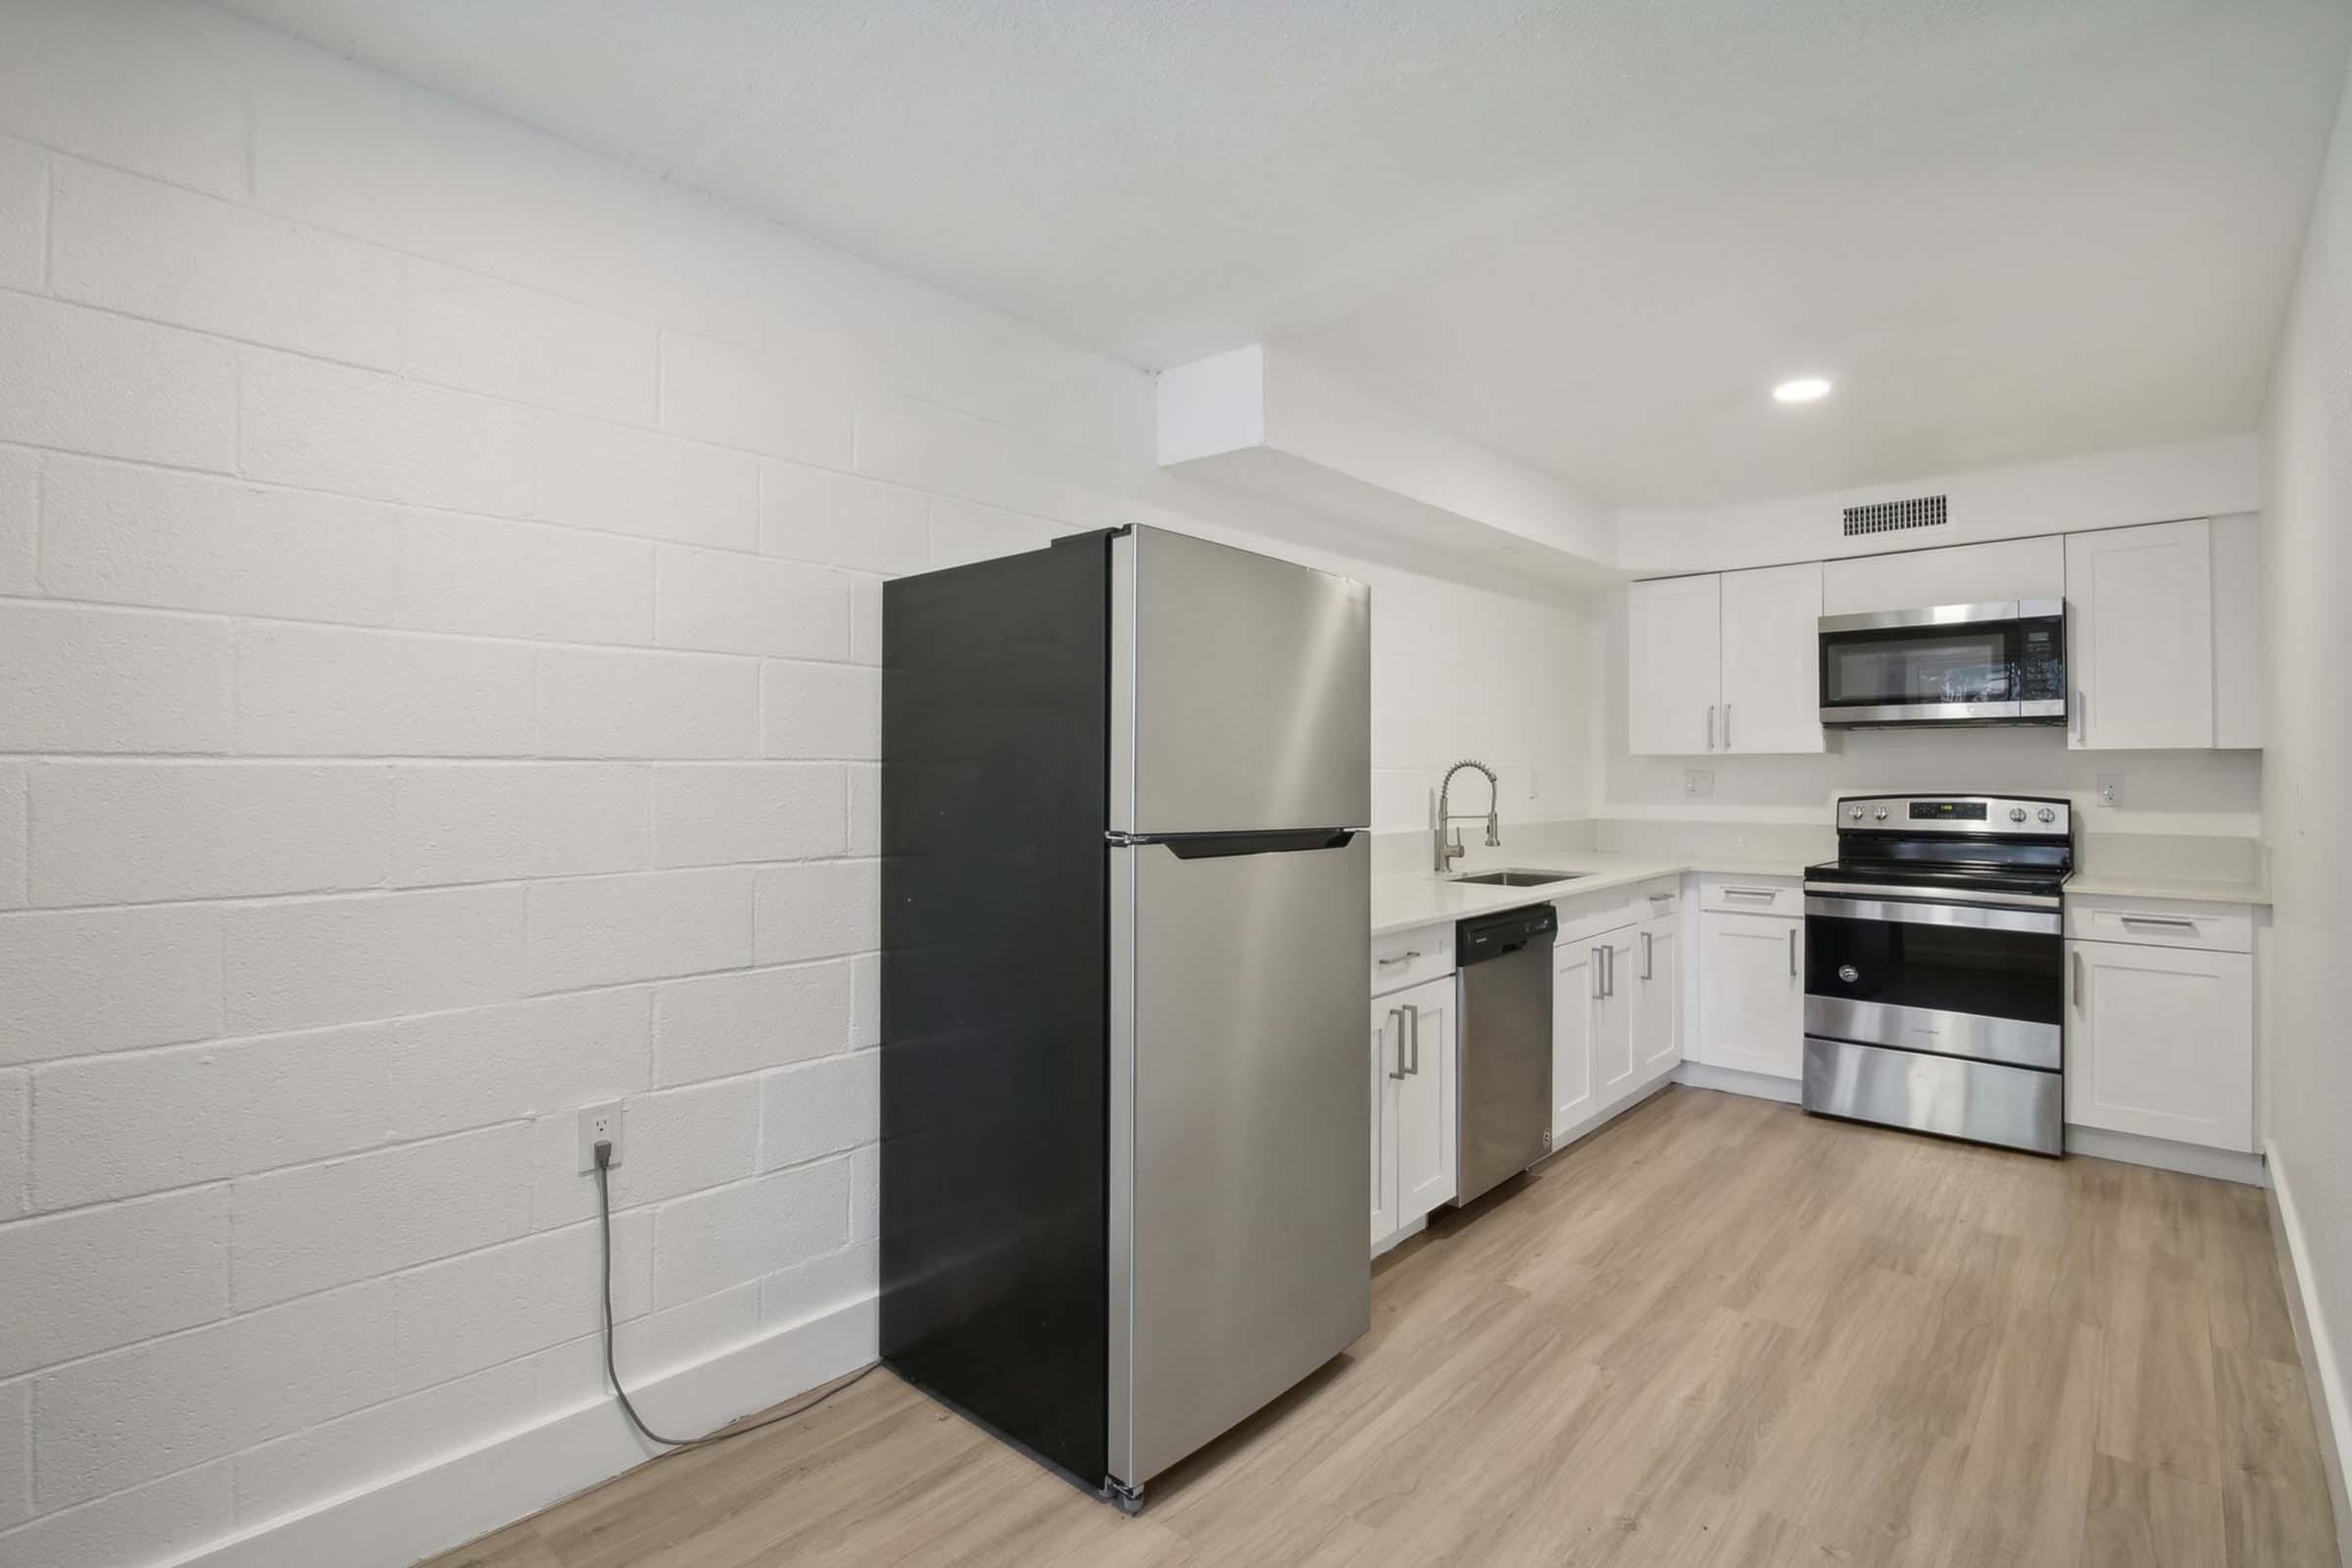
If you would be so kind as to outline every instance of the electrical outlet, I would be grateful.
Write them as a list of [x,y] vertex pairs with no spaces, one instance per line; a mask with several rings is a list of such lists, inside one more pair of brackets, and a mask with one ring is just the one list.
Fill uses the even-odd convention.
[[2124,776],[2119,773],[2102,773],[2095,776],[2100,805],[2110,808],[2121,808]]
[[1714,790],[1714,774],[1709,770],[1692,770],[1685,772],[1684,779],[1685,795],[1694,798],[1711,798]]
[[623,1152],[622,1130],[623,1122],[621,1102],[616,1102],[581,1108],[578,1121],[578,1170],[586,1174],[596,1169],[595,1146],[600,1142],[611,1142],[609,1164],[613,1167],[621,1163]]

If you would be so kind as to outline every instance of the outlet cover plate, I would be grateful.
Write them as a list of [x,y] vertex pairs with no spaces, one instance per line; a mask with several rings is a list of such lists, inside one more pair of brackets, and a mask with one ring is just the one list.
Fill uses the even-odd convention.
[[578,1170],[586,1174],[596,1169],[595,1144],[609,1139],[612,1145],[610,1166],[616,1166],[622,1162],[624,1148],[622,1134],[622,1103],[614,1102],[580,1108],[578,1120]]
[[1692,798],[1712,798],[1714,791],[1714,773],[1709,770],[1688,770],[1684,775],[1686,796]]
[[2110,808],[2121,808],[2124,786],[2124,776],[2119,773],[2101,773],[2096,775],[2096,784],[2100,805]]

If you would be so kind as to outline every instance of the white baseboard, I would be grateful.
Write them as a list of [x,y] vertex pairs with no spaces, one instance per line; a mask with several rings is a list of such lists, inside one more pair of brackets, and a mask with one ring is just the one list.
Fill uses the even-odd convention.
[[1675,1071],[1675,1081],[1695,1088],[1716,1090],[1794,1104],[1801,1102],[1801,1080],[1722,1068],[1687,1060]]
[[2345,1568],[2352,1568],[2352,1492],[2348,1492],[2345,1459],[2347,1446],[2352,1444],[2352,1413],[2338,1370],[2330,1328],[2313,1286],[2304,1233],[2293,1201],[2288,1171],[2280,1161],[2275,1145],[2267,1145],[2273,1218],[2286,1265],[2285,1291],[2307,1380],[2336,1528],[2338,1554]]
[[[634,1467],[662,1451],[639,1439],[612,1399],[606,1396],[290,1515],[264,1522],[171,1560],[163,1568],[313,1568],[329,1562],[347,1568],[401,1568],[489,1533]],[[632,1390],[633,1398],[657,1430],[703,1432],[829,1381],[873,1359],[878,1339],[878,1299],[870,1296],[723,1351]]]
[[2067,1152],[2256,1186],[2267,1185],[2268,1177],[2262,1155],[2247,1152],[2212,1149],[2157,1138],[2068,1124],[2063,1135]]

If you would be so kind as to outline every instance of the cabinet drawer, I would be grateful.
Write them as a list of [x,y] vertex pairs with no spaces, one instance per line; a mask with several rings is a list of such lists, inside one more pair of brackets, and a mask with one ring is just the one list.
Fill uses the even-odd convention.
[[2119,898],[2078,899],[2070,897],[2065,902],[2065,930],[2070,939],[2235,953],[2251,952],[2251,909],[2241,905],[2180,903]]
[[1642,920],[1679,913],[1682,903],[1682,882],[1680,877],[1663,877],[1644,882],[1638,886],[1631,901],[1633,914],[1636,919]]
[[1555,943],[1563,946],[1629,923],[1636,918],[1635,904],[1646,902],[1638,899],[1635,888],[1629,886],[1556,900],[1554,905],[1560,924]]
[[1370,993],[1376,996],[1453,973],[1455,966],[1454,926],[1447,922],[1374,937],[1371,946]]
[[1801,885],[1785,879],[1723,877],[1710,876],[1702,879],[1700,886],[1701,909],[1712,911],[1778,915],[1795,917],[1803,914],[1803,897]]

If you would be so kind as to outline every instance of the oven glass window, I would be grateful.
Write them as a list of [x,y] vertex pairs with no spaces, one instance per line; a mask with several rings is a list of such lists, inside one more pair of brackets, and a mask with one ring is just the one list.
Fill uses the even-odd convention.
[[1808,914],[1805,925],[1806,990],[1814,996],[2057,1025],[2063,1018],[2063,940],[2055,933],[2022,933]]
[[1823,702],[1825,706],[1871,706],[1912,704],[2000,702],[2012,699],[2007,631],[1995,626],[1980,628],[1922,628],[1918,630],[1842,634],[1825,640],[1823,650]]

